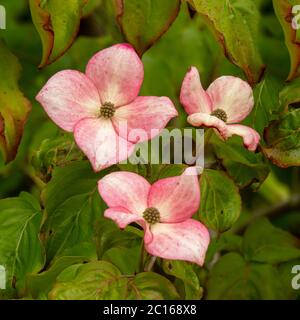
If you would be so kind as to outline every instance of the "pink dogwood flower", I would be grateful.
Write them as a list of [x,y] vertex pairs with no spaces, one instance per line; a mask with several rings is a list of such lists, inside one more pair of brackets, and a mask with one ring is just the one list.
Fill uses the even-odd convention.
[[[138,96],[144,77],[144,71],[142,62],[130,44],[117,44],[95,54],[88,63],[84,74],[75,70],[67,70],[61,71],[52,76],[38,94],[36,98],[41,104],[49,116],[58,126],[67,131],[74,133],[75,141],[89,159],[95,171],[98,171],[128,158],[134,150],[136,143],[151,139],[163,129],[170,120],[178,114],[171,100],[166,97],[144,96]],[[143,130],[146,134],[142,137],[130,136],[130,131],[135,129]],[[126,131],[121,129],[124,122],[126,126]]]
[[254,105],[253,91],[248,83],[236,77],[230,76],[223,76],[215,80],[206,91],[202,87],[199,73],[196,67],[191,67],[183,80],[180,97],[181,102],[189,116],[187,120],[192,126],[202,126],[215,128],[224,140],[233,135],[238,135],[242,137],[245,146],[251,151],[255,151],[260,140],[259,134],[253,129],[247,126],[236,124],[248,116]]
[[167,259],[175,259],[188,261],[203,265],[209,241],[209,233],[205,226],[198,221],[191,219],[192,215],[198,210],[200,203],[200,191],[196,167],[187,168],[181,176],[172,177],[159,180],[151,186],[147,180],[137,174],[129,172],[115,172],[107,175],[99,181],[98,188],[100,195],[109,207],[104,213],[105,217],[112,219],[118,224],[120,228],[124,228],[130,223],[135,222],[142,226],[145,232],[144,239],[145,249],[152,255]]

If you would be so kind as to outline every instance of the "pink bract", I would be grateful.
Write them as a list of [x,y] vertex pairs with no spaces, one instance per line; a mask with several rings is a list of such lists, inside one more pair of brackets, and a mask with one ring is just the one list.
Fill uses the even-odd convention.
[[[172,177],[159,180],[152,185],[144,178],[134,173],[128,172],[115,172],[107,175],[99,181],[98,188],[100,195],[109,207],[105,212],[105,217],[112,219],[118,224],[120,228],[124,228],[130,223],[135,222],[142,226],[145,232],[144,241],[146,250],[152,255],[167,259],[175,259],[188,261],[203,265],[210,238],[209,233],[205,226],[198,221],[191,219],[194,213],[199,209],[200,201],[200,191],[196,168],[189,168],[180,176]],[[155,218],[156,222],[149,222],[149,209],[152,214],[159,213]],[[152,215],[150,219],[154,219]]]
[[215,80],[206,91],[202,87],[199,73],[196,67],[191,67],[183,80],[180,97],[181,102],[188,114],[188,122],[194,126],[202,126],[215,128],[222,138],[226,139],[233,135],[238,135],[242,137],[245,146],[251,151],[255,151],[260,140],[259,134],[253,129],[247,126],[236,124],[246,118],[250,113],[254,105],[253,91],[248,83],[236,77],[230,76],[223,76]]
[[[100,51],[91,58],[87,65],[85,74],[75,70],[67,70],[61,71],[52,76],[38,94],[36,98],[41,104],[51,119],[64,130],[74,133],[75,141],[89,159],[96,172],[128,158],[134,150],[136,143],[150,139],[161,131],[171,119],[178,114],[171,100],[166,97],[156,97],[138,96],[144,77],[144,71],[142,62],[132,47],[128,44],[118,44]],[[141,129],[147,134],[141,139],[131,140],[128,136],[129,132],[135,129]],[[125,126],[126,130],[120,130]]]

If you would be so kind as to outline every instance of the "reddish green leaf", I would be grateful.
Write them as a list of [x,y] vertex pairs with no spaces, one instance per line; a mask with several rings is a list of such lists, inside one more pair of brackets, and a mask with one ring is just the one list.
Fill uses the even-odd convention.
[[268,158],[277,165],[281,167],[300,166],[300,130],[299,132],[300,124],[300,109],[296,109],[283,115],[281,119],[277,121],[273,121],[270,125],[265,132],[265,138],[267,145],[266,147],[263,147],[263,151]]
[[297,30],[293,29],[292,24],[293,15],[292,10],[293,6],[299,4],[299,1],[295,0],[273,0],[273,4],[275,12],[280,23],[283,29],[285,37],[285,42],[289,52],[290,56],[291,65],[290,66],[290,72],[288,76],[288,80],[291,80],[300,75],[300,69],[299,71],[300,61],[300,42],[299,35],[297,35]]
[[287,84],[286,85],[281,91],[279,96],[281,105],[284,110],[288,111],[290,105],[292,104],[299,103],[300,101],[300,89],[299,91],[300,85],[300,77],[292,81]]
[[25,97],[19,88],[18,83],[21,71],[21,66],[15,56],[8,50],[3,41],[0,41],[0,72],[1,76],[0,83],[0,153],[5,163],[6,163],[14,159],[22,136],[24,124],[28,116],[28,114],[31,108],[30,102]]
[[50,300],[171,300],[178,299],[178,294],[175,288],[169,280],[160,275],[153,272],[146,272],[140,273],[135,276],[122,275],[119,269],[110,263],[105,261],[96,261],[83,264],[78,264],[67,268],[58,276],[57,281],[53,289],[49,294]]
[[223,232],[231,228],[238,218],[241,210],[241,200],[238,189],[230,178],[223,172],[209,169],[205,169],[201,175],[200,183],[201,195],[201,203],[198,218],[207,226],[218,232]]
[[74,41],[80,26],[80,20],[83,15],[83,9],[88,0],[70,0],[66,1],[56,0],[30,0],[30,8],[33,22],[40,36],[42,42],[43,52],[42,59],[39,67],[42,67],[55,61],[67,51]]
[[127,41],[132,44],[140,55],[141,55],[148,49],[166,32],[177,16],[180,8],[180,0],[146,0],[142,1],[138,0],[115,0],[115,4],[117,20]]
[[226,55],[231,62],[242,68],[247,77],[248,81],[252,84],[259,82],[265,68],[259,53],[257,42],[258,36],[259,13],[255,4],[252,0],[245,0],[241,1],[237,0],[213,0],[209,1],[205,0],[190,0],[190,3],[195,7],[196,11],[202,15],[207,19],[223,48]]

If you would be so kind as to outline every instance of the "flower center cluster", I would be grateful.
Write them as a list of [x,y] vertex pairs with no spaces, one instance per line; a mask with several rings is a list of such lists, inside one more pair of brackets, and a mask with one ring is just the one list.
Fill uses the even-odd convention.
[[150,224],[154,224],[159,222],[160,220],[160,215],[159,211],[155,208],[154,207],[150,207],[146,209],[143,214],[143,218]]
[[106,119],[108,119],[112,118],[116,110],[116,109],[113,104],[109,102],[106,102],[101,106],[100,111],[100,117],[102,117]]
[[214,109],[216,110],[212,111],[211,115],[216,117],[225,122],[227,121],[227,116],[226,112],[222,109],[218,108],[219,109]]

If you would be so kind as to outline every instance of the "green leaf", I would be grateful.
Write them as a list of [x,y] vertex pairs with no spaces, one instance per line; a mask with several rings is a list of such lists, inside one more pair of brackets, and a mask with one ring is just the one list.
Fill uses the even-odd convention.
[[0,200],[0,232],[1,236],[0,247],[0,265],[5,267],[7,275],[7,289],[4,294],[12,295],[16,294],[21,296],[24,290],[25,284],[25,278],[27,274],[36,273],[44,266],[44,252],[38,235],[42,219],[42,213],[38,202],[34,197],[27,193],[23,193],[17,198],[9,198]]
[[55,257],[64,255],[64,251],[68,249],[68,255],[71,255],[70,249],[74,248],[81,243],[88,242],[94,245],[96,252],[96,245],[95,236],[96,226],[103,218],[103,212],[106,207],[97,190],[97,181],[108,171],[104,171],[100,174],[95,174],[91,168],[88,161],[73,163],[63,168],[58,167],[54,170],[52,179],[43,192],[44,203],[47,214],[47,218],[43,227],[43,232],[46,246],[47,260],[49,262]]
[[300,102],[300,89],[299,91],[300,85],[300,77],[299,77],[288,83],[285,86],[281,91],[279,97],[281,106],[287,111],[289,110],[289,106],[293,104],[298,103]]
[[30,102],[25,98],[19,87],[18,82],[21,72],[21,65],[17,59],[9,50],[0,38],[0,72],[1,76],[0,81],[0,165],[2,161],[6,163],[14,159],[23,133],[24,124],[28,116],[31,106]]
[[127,41],[133,45],[140,56],[148,49],[166,32],[177,16],[180,8],[180,0],[166,0],[162,1],[158,0],[146,0],[142,1],[136,0],[119,0],[115,2],[117,20]]
[[163,269],[166,274],[170,275],[175,277],[183,283],[184,292],[183,293],[183,298],[186,300],[200,300],[203,294],[203,290],[200,284],[200,282],[196,272],[195,267],[193,264],[184,261],[174,260],[163,260],[162,263]]
[[237,185],[241,188],[243,188],[255,182],[260,185],[267,177],[269,173],[269,168],[265,161],[263,156],[259,153],[254,153],[247,150],[241,143],[240,138],[234,137],[225,142],[220,139],[215,134],[211,141],[217,158],[221,161],[222,165],[226,170],[229,176],[234,179]]
[[129,294],[128,298],[132,300],[176,300],[180,298],[174,286],[169,280],[162,276],[156,273],[152,272],[144,272],[138,274],[135,278],[129,281],[130,294]]
[[[120,230],[118,226],[111,220],[108,219],[104,221],[100,221],[97,225],[96,230],[97,245],[97,249],[98,257],[102,258],[106,251],[112,248],[130,248],[139,245],[143,236],[143,231],[140,230],[132,226],[127,226],[126,230]],[[137,233],[142,233],[139,235],[135,234]],[[130,233],[129,230],[133,230]]]
[[252,84],[259,82],[265,68],[259,53],[257,41],[258,35],[258,28],[260,17],[256,6],[252,0],[245,0],[241,1],[237,0],[213,0],[209,1],[205,0],[190,0],[197,12],[204,16],[208,20],[224,50],[225,54],[231,62],[240,67],[244,72],[247,77],[248,81]]
[[47,296],[49,292],[52,288],[57,277],[62,271],[72,265],[88,261],[88,257],[82,257],[78,256],[74,257],[70,256],[67,256],[56,259],[53,263],[47,270],[41,273],[37,274],[29,274],[26,279],[27,286],[27,292],[35,299],[39,298],[46,295]]
[[188,166],[183,164],[173,164],[171,165],[165,165],[161,166],[161,167],[158,174],[158,179],[162,179],[170,177],[179,176],[182,174],[183,174],[184,170],[187,169]]
[[211,271],[209,277],[207,288],[207,300],[263,300],[282,299],[284,295],[278,271],[275,267],[267,264],[253,263],[247,263],[242,256],[236,253],[228,253],[220,258]]
[[[168,96],[178,107],[179,117],[173,120],[171,125],[178,127],[182,127],[186,126],[186,114],[183,108],[179,106],[179,94],[183,78],[191,65],[197,66],[201,73],[201,79],[204,86],[208,86],[212,79],[212,74],[214,74],[216,66],[220,59],[221,50],[210,31],[203,21],[202,17],[195,15],[191,20],[186,3],[183,2],[178,16],[166,34],[149,50],[143,56],[143,60],[146,76],[144,79],[141,91],[141,95],[145,95]],[[166,54],[168,52],[173,54]]]
[[243,238],[240,236],[234,234],[229,231],[222,234],[217,238],[212,238],[209,245],[205,260],[207,262],[213,262],[216,253],[232,252],[233,251],[238,253],[242,253],[242,243]]
[[122,274],[130,275],[138,272],[139,264],[140,249],[140,245],[131,248],[121,247],[115,247],[110,249],[106,251],[102,257],[102,259],[111,263],[117,267],[118,267]]
[[263,135],[264,130],[272,120],[278,119],[278,115],[281,110],[280,104],[278,102],[280,86],[277,79],[268,75],[259,83],[255,86],[254,90],[254,94],[255,104],[253,108],[251,113],[244,122],[245,124],[250,126],[260,133],[260,135]]
[[41,145],[38,149],[33,155],[32,159],[32,163],[37,172],[35,173],[45,182],[50,180],[53,168],[57,167],[62,167],[74,161],[79,160],[83,160],[84,156],[83,154],[76,145],[74,140],[72,136],[68,135],[64,135],[56,138],[48,138],[42,141]]
[[291,111],[284,114],[279,120],[271,122],[270,126],[266,129],[265,134],[265,138],[267,145],[266,147],[263,147],[263,151],[266,156],[274,163],[279,166],[284,168],[292,166],[300,166],[300,133],[299,129],[300,125],[300,109],[296,109]]
[[296,77],[300,75],[299,71],[300,59],[300,47],[299,49],[300,40],[297,35],[297,31],[292,27],[292,7],[295,5],[299,5],[299,0],[273,0],[273,4],[276,15],[283,29],[285,38],[285,43],[288,49],[290,56],[291,65],[290,66],[290,71],[287,80],[292,80]]
[[110,300],[125,299],[127,291],[127,287],[128,281],[126,277],[122,276],[119,270],[110,263],[103,261],[97,261],[84,264],[77,264],[67,268],[58,276],[56,284],[49,294],[49,300]]
[[87,0],[71,0],[67,1],[55,0],[30,0],[30,8],[33,22],[38,32],[42,42],[43,50],[42,60],[39,66],[40,68],[55,61],[67,51],[74,41],[80,26],[80,20],[83,15],[83,9],[87,2]]
[[103,0],[87,0],[87,2],[85,6],[83,8],[83,17],[87,17],[93,13],[95,9],[96,9],[102,5]]
[[219,232],[223,232],[231,228],[238,218],[241,210],[241,200],[238,189],[230,178],[224,172],[209,169],[205,169],[202,174],[200,179],[201,199],[200,209],[198,215],[199,220],[203,222],[207,226]]
[[155,273],[151,272],[141,273],[134,277],[123,276],[119,270],[109,262],[103,261],[97,261],[84,264],[80,264],[74,265],[64,270],[59,276],[53,289],[49,294],[50,300],[120,300],[124,299],[131,300],[140,300],[145,299],[149,300],[170,299],[177,299],[178,297],[176,290],[169,280]]
[[267,219],[263,218],[249,226],[244,235],[243,244],[246,259],[253,261],[272,264],[286,261],[298,258],[300,257],[300,241],[294,237],[289,233],[273,226]]

